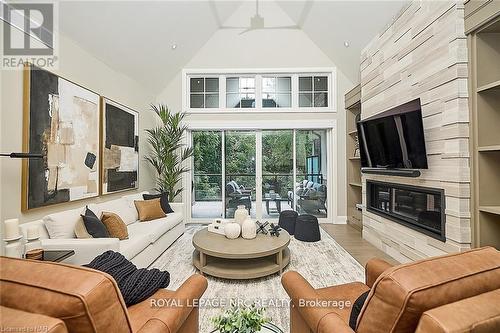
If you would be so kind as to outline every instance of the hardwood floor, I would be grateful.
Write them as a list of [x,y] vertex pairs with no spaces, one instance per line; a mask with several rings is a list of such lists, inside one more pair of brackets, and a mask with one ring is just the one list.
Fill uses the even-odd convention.
[[363,266],[364,266],[369,259],[376,257],[383,259],[392,264],[400,264],[396,260],[386,254],[362,238],[361,232],[346,224],[321,224],[321,227],[330,235]]

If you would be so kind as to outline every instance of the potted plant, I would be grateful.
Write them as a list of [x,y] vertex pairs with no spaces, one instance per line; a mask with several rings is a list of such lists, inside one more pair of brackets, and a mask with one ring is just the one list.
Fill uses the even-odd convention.
[[211,318],[217,333],[255,333],[260,331],[265,323],[269,322],[269,319],[264,316],[264,308],[256,308],[254,304],[250,307],[241,308],[233,307],[227,310],[222,314],[213,318]]
[[153,166],[157,174],[156,185],[156,190],[162,193],[168,193],[168,199],[171,203],[178,195],[182,193],[183,189],[179,184],[183,174],[189,171],[189,169],[184,162],[193,155],[193,148],[186,145],[183,141],[187,126],[182,122],[187,113],[183,112],[174,113],[170,111],[166,105],[162,104],[156,106],[151,104],[151,109],[158,115],[162,123],[161,125],[154,128],[146,130],[151,150],[150,154],[144,158]]

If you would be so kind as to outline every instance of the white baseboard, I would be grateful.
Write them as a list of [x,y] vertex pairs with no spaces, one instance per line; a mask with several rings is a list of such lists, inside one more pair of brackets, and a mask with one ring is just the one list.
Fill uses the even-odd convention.
[[347,216],[337,216],[334,221],[334,224],[347,224]]

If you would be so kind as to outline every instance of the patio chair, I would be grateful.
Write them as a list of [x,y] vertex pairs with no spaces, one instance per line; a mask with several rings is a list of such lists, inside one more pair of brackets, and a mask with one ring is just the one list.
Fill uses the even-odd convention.
[[244,205],[246,209],[250,212],[251,208],[251,190],[246,189],[242,186],[238,185],[235,181],[231,181],[226,184],[226,208],[228,211],[237,209],[238,205]]

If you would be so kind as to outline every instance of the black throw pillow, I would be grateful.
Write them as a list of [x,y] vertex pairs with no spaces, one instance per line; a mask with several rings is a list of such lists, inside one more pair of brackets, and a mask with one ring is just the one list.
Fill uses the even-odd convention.
[[174,213],[173,209],[171,207],[168,200],[168,195],[165,191],[164,193],[158,194],[143,194],[143,199],[146,200],[150,200],[160,198],[160,203],[161,207],[165,214]]
[[94,213],[87,206],[86,209],[85,214],[81,216],[84,222],[85,227],[88,233],[94,238],[109,238],[110,236],[108,231],[106,227]]
[[354,303],[352,307],[352,308],[349,321],[349,325],[354,332],[356,330],[356,326],[357,320],[363,306],[370,291],[370,289],[359,296]]

